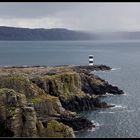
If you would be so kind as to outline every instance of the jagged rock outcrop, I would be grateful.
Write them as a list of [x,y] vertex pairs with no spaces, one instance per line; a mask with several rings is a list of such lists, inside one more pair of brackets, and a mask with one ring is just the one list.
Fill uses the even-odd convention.
[[60,117],[61,115],[70,116],[76,116],[76,113],[74,112],[69,111],[62,107],[61,103],[58,97],[49,95],[42,89],[35,84],[30,81],[27,76],[23,75],[12,74],[8,75],[4,75],[0,76],[1,81],[3,81],[0,84],[1,89],[2,87],[11,88],[19,92],[20,90],[21,94],[26,95],[27,100],[28,104],[29,105],[35,109],[38,119],[42,121],[46,120],[47,117]]
[[48,95],[47,94],[44,90],[40,88],[35,84],[31,82],[27,76],[14,74],[7,74],[9,75],[4,75],[0,76],[0,88],[6,88],[13,89],[17,92],[19,92],[27,97],[27,102],[31,105],[32,103],[32,107],[34,107],[37,112],[37,113],[48,116],[53,115],[59,115],[64,113],[65,111],[65,110],[61,105],[60,101],[59,101],[58,97],[56,97]]
[[45,131],[46,135],[49,137],[54,137],[59,138],[57,137],[61,138],[70,137],[75,137],[74,133],[72,128],[68,126],[63,124],[64,123],[59,123],[58,121],[54,120],[50,120],[47,125],[47,127]]
[[65,72],[63,73],[62,73],[58,74],[60,73],[53,75],[45,75],[38,77],[33,78],[31,79],[33,83],[37,84],[42,90],[43,88],[45,92],[51,95],[56,96],[60,98],[64,98],[62,99],[67,100],[72,97],[77,95],[78,96],[82,96],[86,95],[80,90],[81,86],[81,82],[79,74],[75,72]]
[[[10,137],[48,137],[52,136],[53,137],[56,132],[57,134],[57,130],[53,130],[53,134],[46,133],[49,131],[47,126],[47,128],[46,129],[43,125],[38,119],[36,115],[36,113],[33,107],[31,107],[27,106],[26,96],[22,94],[16,92],[12,89],[8,89],[4,88],[5,89],[0,89],[0,137],[5,137],[3,136]],[[74,133],[72,129],[65,125],[61,126],[61,124],[62,123],[54,122],[54,125],[60,125],[59,129],[60,128],[62,128],[61,135],[64,137],[74,137]],[[66,132],[64,131],[65,129],[66,131]]]
[[91,74],[87,71],[83,69],[81,71],[79,68],[77,73],[77,69],[73,71],[70,68],[70,72],[68,71],[66,71],[62,73],[58,73],[50,75],[44,75],[37,77],[35,77],[31,79],[33,83],[36,83],[42,90],[43,88],[45,92],[51,95],[59,97],[63,107],[66,109],[73,111],[77,111],[90,110],[98,107],[101,108],[105,108],[113,106],[106,103],[100,101],[98,96],[106,94],[107,92],[113,94],[123,94],[123,91],[114,86],[110,85],[109,83],[104,80],[101,79],[93,74]]
[[82,111],[89,110],[93,110],[97,108],[105,108],[112,107],[115,105],[110,105],[105,102],[101,102],[99,98],[97,97],[99,96],[96,96],[92,95],[94,96],[86,95],[83,97],[74,96],[73,98],[72,98],[68,100],[61,100],[60,98],[61,104],[62,102],[63,107],[69,110],[77,112]]
[[71,67],[78,72],[81,72],[81,70],[86,70],[88,73],[92,71],[96,71],[94,70],[99,71],[99,70],[102,71],[111,70],[111,67],[104,65],[95,65],[95,64],[92,66],[87,65],[75,66]]
[[82,130],[86,130],[91,128],[96,126],[90,121],[83,117],[70,117],[72,116],[69,117],[65,116],[61,116],[61,117],[57,119],[57,121],[62,122],[64,124],[69,126],[73,128],[74,131]]
[[78,116],[76,112],[87,110],[92,110],[98,108],[105,108],[113,106],[99,100],[101,95],[108,93],[113,94],[123,94],[124,92],[117,87],[110,84],[106,81],[93,74],[90,74],[91,70],[103,69],[110,70],[110,67],[105,66],[88,67],[84,66],[76,67],[71,66],[61,67],[46,67],[42,68],[38,67],[16,68],[17,67],[9,68],[4,68],[0,69],[0,136],[21,137],[75,137],[73,131],[82,130],[83,128],[87,129],[95,126],[92,122],[85,118]]
[[[26,106],[27,103],[25,95],[21,94],[18,93],[11,89],[9,89],[3,88],[5,89],[0,89],[0,109],[0,121],[4,124],[5,128],[6,129],[12,132],[14,138],[15,137],[25,136],[36,137],[37,135],[37,130],[36,125],[37,121],[36,114],[34,108]],[[6,132],[7,131],[3,132],[6,133]]]
[[105,95],[106,93],[115,94],[124,94],[123,90],[121,90],[117,87],[110,84],[106,81],[93,74],[92,74],[85,72],[80,72],[81,82],[82,83],[81,88],[82,86],[82,91],[91,95]]

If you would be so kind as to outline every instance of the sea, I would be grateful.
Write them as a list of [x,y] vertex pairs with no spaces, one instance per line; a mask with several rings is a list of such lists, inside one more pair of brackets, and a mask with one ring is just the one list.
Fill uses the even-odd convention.
[[0,66],[19,66],[23,65],[25,66],[44,65],[48,66],[67,65],[88,65],[88,59],[89,55],[94,55],[94,64],[102,64],[110,66],[113,69],[110,71],[102,71],[92,72],[95,74],[106,80],[111,84],[117,86],[126,93],[123,95],[112,95],[108,94],[101,97],[101,100],[106,102],[110,104],[114,104],[116,106],[111,108],[105,109],[100,109],[89,111],[84,111],[79,113],[79,115],[83,116],[94,122],[96,125],[96,127],[91,129],[78,132],[76,132],[76,137],[91,138],[135,138],[140,137],[140,40],[96,40],[94,41],[0,41]]

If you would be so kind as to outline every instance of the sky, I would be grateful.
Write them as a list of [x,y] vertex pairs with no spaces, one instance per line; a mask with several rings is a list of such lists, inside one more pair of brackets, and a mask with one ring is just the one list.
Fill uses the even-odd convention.
[[26,27],[29,28],[65,28],[74,30],[89,31],[93,32],[120,31],[140,31],[140,3],[124,2],[125,3],[113,2],[111,3],[107,2],[103,3],[103,2],[63,2],[29,2],[0,2],[0,26]]

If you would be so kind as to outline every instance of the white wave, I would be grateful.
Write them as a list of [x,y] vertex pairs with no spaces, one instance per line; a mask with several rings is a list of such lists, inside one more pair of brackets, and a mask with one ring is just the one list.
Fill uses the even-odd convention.
[[91,120],[91,122],[96,126],[94,127],[98,127],[102,125],[103,124],[98,124],[100,123],[93,121],[95,120]]
[[95,131],[95,127],[90,128],[92,129],[88,129],[89,132],[94,132]]
[[124,96],[128,96],[129,95],[124,92],[125,93],[120,95]]
[[111,69],[112,71],[122,69],[120,68],[113,68]]
[[114,114],[116,112],[110,112],[112,111],[108,112],[106,111],[102,111],[98,113],[103,114],[105,113],[110,114]]
[[[102,95],[99,96],[115,96],[120,94],[118,94],[114,94],[106,92],[106,94]],[[127,95],[126,92],[125,94],[121,94],[122,95]]]
[[125,93],[120,95],[122,96],[130,96],[130,95],[127,91],[123,90],[124,92]]
[[114,96],[119,95],[124,96],[128,96],[128,95],[124,90],[124,94],[114,94],[106,92],[106,94],[100,96]]
[[128,107],[120,105],[116,105],[113,107],[111,108],[120,108],[124,109]]
[[98,127],[102,125],[97,122],[95,122],[95,126]]
[[91,120],[92,123],[95,124],[94,120]]
[[115,94],[113,94],[106,92],[106,94],[104,95],[109,96],[115,96]]

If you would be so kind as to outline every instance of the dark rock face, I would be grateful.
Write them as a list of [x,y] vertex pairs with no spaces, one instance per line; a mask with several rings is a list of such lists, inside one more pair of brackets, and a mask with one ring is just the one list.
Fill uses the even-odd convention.
[[94,98],[90,96],[86,96],[82,98],[77,96],[75,96],[75,97],[69,100],[65,101],[66,100],[61,100],[60,98],[60,100],[62,104],[62,106],[68,110],[79,112],[80,111],[95,109],[95,107],[99,105],[100,103],[99,99],[98,98]]
[[57,121],[62,122],[64,124],[69,126],[73,128],[74,131],[84,130],[83,129],[85,130],[88,129],[92,127],[95,127],[95,125],[90,121],[83,117],[78,116],[76,117],[61,116],[58,120],[57,118]]
[[110,84],[106,81],[100,78],[99,77],[92,74],[86,73],[80,73],[82,85],[82,89],[85,93],[89,93],[91,95],[103,95],[107,93],[114,94],[124,94],[123,90],[119,89],[119,88]]
[[5,121],[0,121],[0,137],[13,137],[14,136],[14,132],[10,130],[10,129],[6,127],[6,125]]
[[104,87],[106,88],[106,92],[110,93],[111,94],[124,94],[123,90],[119,89],[117,86],[113,86],[109,84],[108,84]]
[[106,108],[113,107],[113,105],[110,105],[104,102],[101,102],[99,98],[100,97],[95,97],[88,95],[90,96],[86,96],[82,98],[75,96],[76,97],[70,100],[66,101],[60,99],[61,102],[63,107],[68,110],[74,111],[77,112],[88,110],[93,110],[97,108]]
[[84,66],[76,66],[72,68],[78,72],[83,71],[81,70],[85,70],[89,72],[88,73],[92,71],[96,71],[95,70],[97,71],[99,70],[103,71],[107,70],[111,70],[111,67],[104,65],[92,65],[94,66],[84,65],[86,66],[82,65]]

